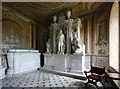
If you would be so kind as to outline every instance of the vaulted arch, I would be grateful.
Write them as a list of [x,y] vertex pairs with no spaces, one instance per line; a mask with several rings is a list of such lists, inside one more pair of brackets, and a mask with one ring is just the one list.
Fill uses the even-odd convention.
[[110,17],[110,21],[109,19],[110,23],[109,28],[110,26],[109,32],[110,36],[109,34],[109,45],[110,43],[109,50],[109,56],[110,58],[109,63],[111,67],[112,67],[117,71],[119,71],[119,48],[120,50],[119,43],[119,6],[118,2],[114,2],[112,6]]

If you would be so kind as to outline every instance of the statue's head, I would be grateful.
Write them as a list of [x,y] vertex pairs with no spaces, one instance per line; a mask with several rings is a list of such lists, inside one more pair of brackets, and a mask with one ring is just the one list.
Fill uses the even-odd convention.
[[53,21],[55,24],[57,20],[57,16],[54,15],[53,17]]
[[60,30],[60,33],[62,33],[62,30]]
[[49,37],[48,42],[50,42],[51,41]]
[[74,32],[73,34],[73,38],[77,38],[77,36]]
[[71,11],[69,9],[66,13],[67,18],[69,19],[71,15]]

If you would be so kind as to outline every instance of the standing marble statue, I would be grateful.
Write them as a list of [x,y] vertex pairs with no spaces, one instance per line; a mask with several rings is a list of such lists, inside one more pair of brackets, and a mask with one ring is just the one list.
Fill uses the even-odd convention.
[[58,43],[58,53],[64,54],[65,46],[64,41],[65,43],[65,38],[63,33],[62,30],[60,30],[57,37]]
[[55,55],[57,51],[57,46],[56,37],[57,29],[58,31],[59,27],[56,21],[57,21],[57,16],[53,16],[53,23],[51,25],[51,30],[52,28],[51,33],[52,33],[51,36],[52,40],[51,38],[52,44],[52,48],[53,46],[52,50]]
[[66,14],[67,18],[67,20],[65,20],[65,21],[67,25],[67,41],[66,39],[67,43],[67,54],[70,54],[71,52],[71,45],[72,33],[72,27],[73,19],[69,18],[71,17],[71,11],[68,10]]
[[50,53],[51,53],[52,49],[51,51],[51,43],[49,38],[48,41],[46,44],[47,49],[46,47],[47,51],[45,52]]

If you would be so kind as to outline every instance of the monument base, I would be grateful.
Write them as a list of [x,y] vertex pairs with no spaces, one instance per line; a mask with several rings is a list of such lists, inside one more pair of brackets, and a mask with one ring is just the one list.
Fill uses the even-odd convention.
[[85,61],[84,63],[85,59],[84,60],[85,57],[81,54],[46,54],[45,52],[44,57],[44,63],[45,63],[43,68],[48,69],[59,71],[68,72],[77,73],[84,72],[84,68],[86,67],[84,67]]

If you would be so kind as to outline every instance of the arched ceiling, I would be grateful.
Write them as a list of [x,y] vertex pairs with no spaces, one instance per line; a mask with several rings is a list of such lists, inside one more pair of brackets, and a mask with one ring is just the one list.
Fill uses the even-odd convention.
[[58,14],[63,11],[70,9],[72,11],[72,15],[79,15],[81,13],[97,9],[98,8],[104,4],[103,2],[4,2],[3,5],[8,7],[18,12],[23,14],[24,15],[37,22],[44,23],[46,22],[50,22],[52,20],[52,16],[56,14]]

